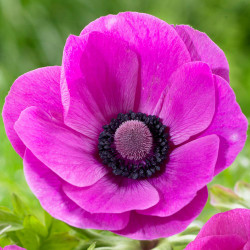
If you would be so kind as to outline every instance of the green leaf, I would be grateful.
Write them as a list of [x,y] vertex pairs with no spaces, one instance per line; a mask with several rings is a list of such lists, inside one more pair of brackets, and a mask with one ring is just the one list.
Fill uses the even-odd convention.
[[89,246],[87,250],[94,250],[96,245],[96,242],[93,243]]
[[34,232],[38,234],[39,236],[46,237],[48,234],[48,232],[46,228],[35,216],[31,215],[27,215],[24,219],[23,224],[24,228],[29,229]]
[[1,236],[3,237],[0,237],[0,246],[3,247],[8,246],[6,245],[11,245],[12,243],[9,237],[5,236]]
[[0,222],[11,222],[20,223],[20,219],[15,215],[7,208],[3,207],[1,207],[0,210]]
[[20,240],[19,239],[16,234],[17,231],[11,231],[6,233],[7,237],[11,239],[12,242],[16,242],[14,243],[20,246],[22,245]]
[[18,238],[22,244],[23,247],[29,250],[38,250],[39,248],[40,242],[39,238],[36,233],[29,229],[26,229],[26,228],[15,232]]
[[12,202],[14,210],[13,211],[16,215],[21,217],[21,218],[27,214],[28,213],[28,209],[24,204],[20,198],[14,193],[12,195]]
[[49,232],[51,233],[49,234],[56,233],[61,233],[70,231],[70,227],[65,223],[56,219],[52,218],[51,224]]
[[18,217],[15,214],[11,213],[9,209],[4,207],[1,207],[0,210],[0,235],[7,232],[21,229],[23,228],[22,223]]
[[44,212],[44,222],[47,229],[50,230],[51,224],[52,226],[53,217],[45,211]]
[[73,249],[78,245],[79,241],[76,237],[72,236],[67,233],[56,233],[52,235],[47,239],[41,243],[41,246],[39,250],[71,250]]
[[222,186],[220,185],[213,185],[210,189],[211,199],[210,201],[211,205],[223,211],[224,211],[237,208],[244,208],[244,200],[230,189]]

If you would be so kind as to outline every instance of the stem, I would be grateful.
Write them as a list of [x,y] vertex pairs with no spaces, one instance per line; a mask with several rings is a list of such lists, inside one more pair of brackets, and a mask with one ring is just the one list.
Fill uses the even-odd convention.
[[144,240],[140,241],[140,244],[141,250],[150,250],[154,248],[158,244],[158,240],[154,240],[150,241],[149,241]]

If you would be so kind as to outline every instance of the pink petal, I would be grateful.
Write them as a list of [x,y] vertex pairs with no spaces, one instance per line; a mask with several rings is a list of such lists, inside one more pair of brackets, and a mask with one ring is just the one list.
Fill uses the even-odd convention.
[[170,139],[176,145],[180,144],[187,140],[192,136],[198,134],[208,127],[212,120],[215,108],[215,93],[213,79],[208,65],[201,62],[192,62],[180,67],[171,77],[169,81],[171,84],[163,93],[155,109],[154,113],[162,118],[163,124],[169,127]]
[[150,240],[159,238],[166,237],[176,234],[184,230],[199,214],[202,210],[206,203],[208,195],[207,188],[204,188],[198,192],[196,197],[185,207],[181,210],[173,215],[168,217],[162,217],[142,215],[135,212],[131,213],[130,221],[127,226],[123,229],[119,231],[115,231],[113,232],[123,236],[139,240]]
[[250,239],[244,246],[243,250],[249,250],[250,248]]
[[6,132],[9,139],[12,145],[19,155],[23,157],[25,150],[25,146],[16,133],[14,129],[14,124],[18,119],[21,112],[26,108],[32,106],[37,106],[43,109],[48,112],[55,117],[60,118],[62,114],[62,110],[60,92],[60,72],[61,70],[59,66],[55,66],[51,67],[40,68],[29,72],[21,76],[14,82],[6,99],[2,114]]
[[85,36],[78,37],[74,36],[70,36],[67,41],[64,51],[63,63],[64,77],[62,77],[62,89],[63,103],[65,110],[65,123],[69,126],[85,135],[97,138],[100,132],[101,126],[109,123],[111,119],[116,117],[119,112],[127,112],[133,109],[138,78],[138,59],[136,53],[131,50],[126,42],[98,32],[93,32]]
[[107,230],[118,230],[123,228],[127,225],[129,218],[129,213],[113,214],[92,214],[87,212],[81,208],[72,201],[66,196],[62,190],[62,185],[63,181],[43,164],[27,149],[24,161],[24,170],[26,179],[32,191],[36,196],[39,200],[43,208],[55,218],[63,221],[72,226],[82,228],[102,229]]
[[166,166],[165,173],[158,177],[150,179],[149,182],[155,186],[160,195],[160,202],[153,207],[143,211],[139,211],[139,213],[164,217],[174,214],[185,206],[196,196],[197,192],[205,186],[212,180],[218,153],[219,145],[219,138],[215,135],[210,135],[190,142],[173,150],[170,155],[170,159]]
[[136,209],[145,209],[150,207],[154,205],[159,201],[159,197],[158,193],[154,187],[146,180],[140,180],[142,181],[128,179],[123,177],[120,178],[112,175],[107,175],[90,187],[82,188],[78,188],[74,186],[68,184],[64,185],[63,189],[67,196],[77,204],[85,210],[92,213],[119,213]]
[[86,26],[80,35],[83,35],[93,31],[99,31],[111,35],[114,39],[118,38],[128,42],[130,47],[136,51],[140,57],[141,67],[140,85],[137,92],[136,99],[135,111],[139,110],[139,111],[150,114],[153,110],[160,96],[166,85],[167,81],[172,73],[181,65],[190,61],[190,55],[185,45],[173,27],[172,27],[165,22],[157,18],[147,14],[132,12],[127,12],[116,15],[109,15],[98,19]]
[[224,53],[206,34],[194,29],[187,25],[178,25],[174,27],[184,42],[190,54],[192,61],[203,61],[209,65],[213,73],[222,77],[229,83],[229,66],[228,62]]
[[31,150],[34,155],[48,167],[63,179],[72,184],[78,186],[87,186],[91,185],[97,181],[107,173],[109,170],[97,161],[94,156],[96,148],[95,143],[91,140],[75,131],[71,130],[63,124],[38,108],[34,107],[30,107],[23,111],[15,125],[15,129],[18,135],[27,147]]
[[[8,245],[10,246],[6,246],[2,249],[4,250],[27,250],[24,248],[20,247],[16,245]],[[1,250],[2,248],[0,246],[0,248]]]
[[245,243],[243,239],[240,237],[236,235],[229,235],[227,236],[208,236],[200,239],[196,239],[188,245],[185,249],[186,250],[238,250],[243,249]]
[[206,236],[221,235],[238,235],[242,237],[245,241],[250,240],[250,210],[248,209],[235,209],[226,212],[217,214],[212,217],[203,227],[199,233],[197,237],[197,240]]
[[217,164],[215,170],[215,174],[217,174],[227,167],[232,164],[236,157],[244,146],[246,140],[247,134],[248,121],[242,112],[236,100],[235,94],[231,88],[224,79],[218,76],[214,75],[214,79],[216,90],[216,108],[214,117],[210,125],[200,136],[212,134],[217,134],[220,138],[220,147]]

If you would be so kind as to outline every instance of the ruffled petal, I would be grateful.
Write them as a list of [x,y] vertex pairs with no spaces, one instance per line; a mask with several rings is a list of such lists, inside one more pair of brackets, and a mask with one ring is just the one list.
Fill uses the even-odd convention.
[[161,217],[142,215],[132,211],[128,225],[123,229],[119,231],[114,231],[114,233],[127,237],[139,240],[150,240],[164,237],[168,237],[175,234],[179,233],[182,231],[199,215],[206,203],[208,195],[207,188],[205,187],[197,193],[197,195],[188,205],[178,212],[168,217]]
[[171,84],[164,91],[153,113],[162,118],[163,124],[169,127],[170,139],[175,145],[181,144],[193,136],[201,132],[209,126],[213,118],[215,107],[215,90],[212,75],[209,66],[201,62],[192,62],[180,67],[171,77],[169,81]]
[[123,228],[127,225],[129,218],[129,212],[118,214],[92,214],[87,212],[81,208],[72,201],[66,196],[62,190],[62,185],[63,181],[34,156],[28,149],[25,154],[24,165],[24,171],[26,179],[32,191],[39,200],[43,208],[55,218],[63,221],[72,226],[80,228],[102,229],[105,230],[118,230]]
[[239,249],[237,250],[243,249],[245,243],[243,239],[240,236],[236,235],[228,235],[226,236],[217,235],[213,236],[209,236],[195,240],[186,246],[185,250],[233,250]]
[[15,129],[18,135],[24,143],[38,159],[63,179],[68,182],[76,186],[87,186],[91,185],[97,181],[107,173],[108,169],[98,162],[95,158],[96,147],[95,142],[74,131],[67,127],[62,123],[55,119],[45,112],[36,107],[30,107],[23,111],[15,125]]
[[138,78],[138,71],[139,63],[136,53],[131,50],[126,42],[98,32],[93,32],[87,35],[79,37],[75,36],[70,36],[67,41],[64,51],[63,62],[63,75],[61,80],[62,88],[62,100],[65,112],[65,124],[85,135],[94,138],[98,138],[102,126],[110,122],[111,119],[116,117],[119,112],[126,112],[133,109]]
[[64,191],[68,197],[81,207],[87,211],[93,213],[119,213],[132,210],[139,209],[145,209],[150,207],[156,204],[159,200],[159,196],[157,191],[147,180],[143,180],[139,181],[121,177],[120,178],[112,174],[105,176],[95,184],[89,187],[84,188],[80,188],[67,184],[62,187]]
[[23,158],[26,147],[25,146],[16,133],[14,129],[14,124],[18,119],[21,112],[28,107],[33,106],[37,106],[43,109],[48,112],[54,117],[58,119],[62,116],[62,109],[60,91],[60,77],[61,67],[57,66],[41,68],[29,72],[19,77],[13,84],[5,101],[2,114],[6,132],[9,139],[12,145],[19,155]]
[[138,212],[142,214],[159,216],[164,217],[174,214],[189,203],[196,196],[197,192],[205,186],[212,180],[218,153],[219,145],[219,138],[215,135],[211,135],[209,136],[203,137],[197,140],[192,141],[177,148],[171,152],[169,161],[166,166],[165,172],[160,177],[148,179],[149,181],[158,191],[160,195],[160,202],[153,207],[143,211]]
[[118,38],[128,42],[130,47],[131,47],[137,52],[140,57],[141,68],[140,76],[141,76],[136,97],[136,101],[134,111],[138,111],[151,114],[163,90],[165,89],[167,81],[172,73],[181,65],[190,61],[190,55],[184,43],[173,27],[172,27],[165,22],[153,16],[147,14],[132,12],[127,12],[116,15],[109,15],[98,19],[86,26],[80,35],[84,35],[94,31],[98,31],[110,35],[114,38]]
[[229,82],[229,65],[225,55],[223,51],[204,33],[194,29],[187,25],[178,25],[174,27],[184,42],[190,54],[192,61],[203,61],[209,65],[213,73],[220,76]]
[[219,151],[217,164],[215,170],[215,174],[217,174],[227,167],[231,165],[237,156],[244,146],[247,137],[247,133],[248,123],[247,119],[242,112],[236,100],[235,94],[231,88],[225,80],[218,76],[214,75],[214,80],[216,91],[216,105],[215,114],[213,119],[210,125],[200,136],[212,134],[217,134],[220,138],[220,147]]

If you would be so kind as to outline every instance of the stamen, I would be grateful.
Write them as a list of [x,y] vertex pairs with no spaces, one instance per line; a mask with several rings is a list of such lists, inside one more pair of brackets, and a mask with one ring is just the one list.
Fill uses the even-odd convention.
[[99,151],[99,155],[103,163],[111,168],[113,173],[116,175],[120,175],[128,178],[139,179],[149,178],[161,170],[161,166],[167,158],[168,146],[168,133],[166,133],[166,128],[157,117],[140,113],[130,112],[126,114],[119,113],[116,119],[112,119],[109,125],[103,126],[104,131],[100,133],[98,147]]
[[131,120],[123,123],[120,126],[116,131],[115,133],[114,140],[116,149],[124,159],[135,160],[142,160],[150,151],[152,147],[153,141],[152,136],[148,127],[143,122],[135,120]]

